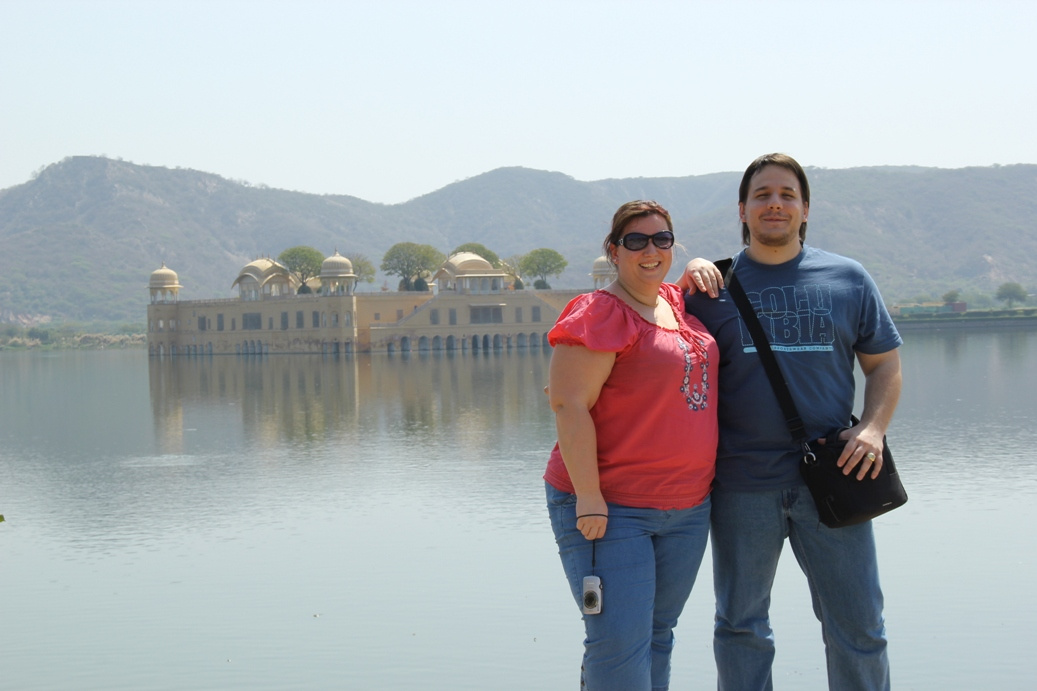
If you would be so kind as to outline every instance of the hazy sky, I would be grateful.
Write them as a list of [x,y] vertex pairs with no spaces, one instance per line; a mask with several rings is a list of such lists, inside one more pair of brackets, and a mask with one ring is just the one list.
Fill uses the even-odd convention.
[[376,202],[397,203],[502,166],[559,171],[580,179],[681,176],[742,169],[758,154],[785,150],[805,165],[835,168],[891,164],[955,167],[1037,162],[1037,3],[1030,0],[653,1],[565,0],[394,1],[0,0],[0,189],[27,182],[36,170],[72,155],[103,155],[140,164],[197,169],[256,184],[315,193],[348,194]]

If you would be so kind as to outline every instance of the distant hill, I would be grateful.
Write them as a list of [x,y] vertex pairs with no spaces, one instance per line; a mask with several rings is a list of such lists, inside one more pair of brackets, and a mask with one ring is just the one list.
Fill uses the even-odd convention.
[[[590,286],[588,274],[617,205],[634,198],[652,198],[671,210],[685,254],[678,253],[675,268],[693,256],[724,257],[740,248],[740,229],[736,214],[738,172],[676,178],[640,178],[581,182],[561,173],[504,167],[449,186],[402,204],[384,205],[340,195],[316,195],[243,185],[210,173],[139,165],[96,157],[73,157],[48,167],[27,183],[0,191],[0,321],[36,322],[42,319],[141,323],[144,319],[149,273],[164,263],[179,273],[183,300],[228,297],[240,267],[259,256],[274,256],[294,245],[311,245],[324,253],[365,254],[377,267],[387,249],[401,240],[433,245],[445,253],[466,242],[480,242],[504,258],[547,246],[562,253],[570,268],[552,284],[556,287]],[[813,196],[807,242],[858,259],[872,272],[889,302],[926,294],[936,297],[951,289],[992,294],[1001,283],[1014,280],[1033,290],[1037,283],[1037,165],[1016,165],[952,170],[912,167],[809,169]],[[396,285],[397,277],[381,277],[368,291]]]

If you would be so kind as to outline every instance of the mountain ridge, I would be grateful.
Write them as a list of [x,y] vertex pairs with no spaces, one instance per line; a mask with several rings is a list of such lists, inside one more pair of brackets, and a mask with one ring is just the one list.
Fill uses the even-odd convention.
[[[568,259],[569,269],[553,283],[557,287],[591,287],[588,275],[617,205],[634,198],[654,198],[670,210],[684,251],[677,251],[670,280],[691,256],[722,257],[740,249],[736,191],[741,173],[725,172],[683,177],[610,179],[584,182],[560,172],[517,167],[501,167],[397,204],[381,204],[346,195],[321,195],[253,186],[201,171],[139,165],[109,158],[76,156],[46,167],[28,182],[0,191],[0,321],[144,321],[148,275],[163,263],[179,272],[182,299],[226,298],[241,266],[260,256],[275,256],[292,245],[310,245],[324,253],[363,254],[377,266],[388,247],[403,241],[432,245],[445,253],[466,242],[480,242],[504,258],[542,247],[555,249]],[[1037,164],[951,169],[893,166],[839,169],[807,168],[813,197],[807,243],[861,260],[875,278],[888,302],[955,290],[993,293],[1001,282],[1016,281],[1033,290],[1037,265],[1037,238],[1031,230],[1037,213]],[[379,275],[377,283],[360,287],[372,291],[397,279]]]

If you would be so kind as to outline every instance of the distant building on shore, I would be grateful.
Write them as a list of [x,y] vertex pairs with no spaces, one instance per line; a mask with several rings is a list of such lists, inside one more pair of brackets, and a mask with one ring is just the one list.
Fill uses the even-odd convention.
[[[258,259],[244,266],[231,286],[238,289],[238,298],[179,301],[179,275],[164,264],[150,275],[147,337],[150,356],[230,354],[350,353],[432,351],[472,351],[547,347],[546,334],[568,301],[585,290],[514,290],[508,274],[476,254],[464,252],[450,256],[431,280],[429,292],[356,293],[357,277],[349,260],[337,253],[324,260],[319,279],[311,282],[312,293],[299,293],[299,280],[284,266],[271,258]],[[612,277],[608,261],[597,260],[591,274],[595,288],[603,287]]]
[[967,303],[958,301],[953,302],[928,302],[924,303],[900,304],[894,305],[890,307],[890,313],[894,318],[899,317],[905,317],[937,315],[963,314],[967,312]]

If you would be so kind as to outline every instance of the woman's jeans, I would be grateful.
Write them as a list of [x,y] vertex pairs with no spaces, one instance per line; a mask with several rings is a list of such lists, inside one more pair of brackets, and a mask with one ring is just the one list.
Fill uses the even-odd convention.
[[841,691],[889,689],[890,678],[874,537],[871,522],[832,530],[821,524],[813,501],[805,485],[789,489],[754,492],[730,492],[715,488],[712,494],[712,543],[717,609],[713,644],[718,670],[718,688],[722,691],[760,691],[772,689],[771,667],[774,656],[774,637],[769,620],[770,595],[780,553],[786,537],[808,582],[815,615],[821,623],[826,652],[829,689]]
[[583,615],[586,631],[582,686],[589,691],[666,691],[669,682],[671,653],[674,639],[672,631],[691,591],[704,553],[709,528],[710,498],[690,509],[668,511],[608,505],[609,515],[605,536],[595,541],[592,569],[592,545],[576,528],[575,495],[560,491],[548,484],[546,488],[548,508],[563,567],[578,606],[582,605],[583,577],[590,575],[600,576],[602,586],[600,614]]

